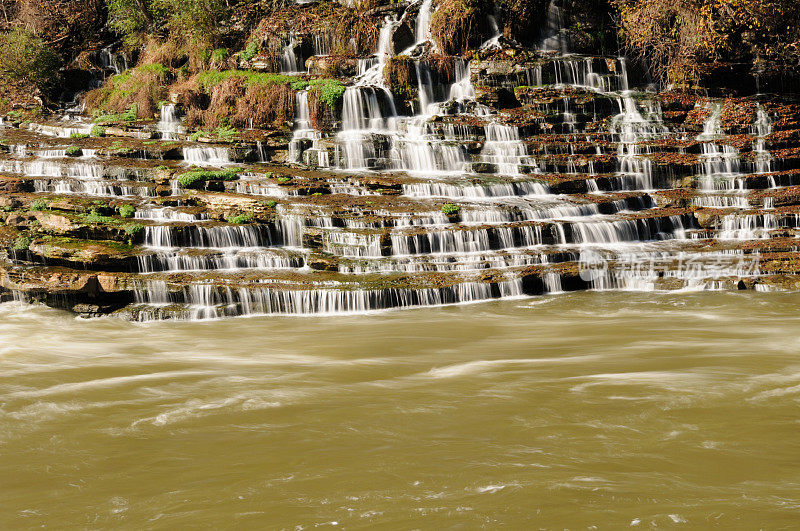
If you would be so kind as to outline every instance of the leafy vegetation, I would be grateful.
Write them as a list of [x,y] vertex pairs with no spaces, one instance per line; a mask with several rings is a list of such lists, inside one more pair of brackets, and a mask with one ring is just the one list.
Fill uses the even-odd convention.
[[119,214],[122,218],[131,218],[135,216],[136,208],[132,205],[127,204],[119,206],[117,209]]
[[14,242],[13,247],[14,251],[25,251],[29,250],[30,246],[32,243],[32,238],[25,236],[18,236]]
[[253,213],[243,213],[231,216],[226,218],[226,222],[233,224],[243,224],[248,223],[253,221],[254,217]]
[[49,209],[49,200],[42,198],[40,198],[33,201],[30,205],[29,210],[34,211],[44,211]]
[[228,169],[224,170],[193,170],[182,174],[178,176],[178,181],[181,187],[186,188],[195,188],[209,180],[215,180],[232,181],[238,179],[240,173],[235,169]]
[[123,122],[134,122],[137,118],[138,107],[135,103],[122,113],[110,113],[100,110],[93,113],[93,118],[96,123]]
[[95,224],[105,224],[114,223],[115,219],[111,217],[102,215],[96,208],[92,208],[89,213],[84,215],[83,219],[86,223]]
[[141,233],[144,229],[143,225],[138,223],[129,223],[125,225],[124,224],[123,229],[127,235],[133,237]]
[[111,25],[118,32],[124,35],[129,44],[141,44],[149,34],[164,34],[195,35],[213,39],[217,35],[221,22],[227,15],[227,2],[223,0],[106,0]]
[[200,88],[207,92],[227,80],[235,78],[243,80],[246,85],[279,85],[302,82],[298,77],[281,74],[271,73],[264,73],[242,70],[210,70],[198,74],[196,80]]
[[458,214],[460,211],[461,207],[452,203],[445,203],[441,209],[442,213],[447,216],[452,216]]
[[20,28],[16,28],[10,31],[0,34],[0,79],[5,83],[19,83],[31,85],[43,90],[50,89],[57,78],[57,74],[60,64],[60,59],[56,54],[44,41],[27,30]]
[[334,79],[317,79],[307,82],[294,83],[291,87],[295,90],[302,90],[308,88],[309,94],[332,110],[336,109],[340,106],[341,100],[346,89],[345,85],[341,81]]
[[81,155],[82,151],[80,147],[76,146],[71,146],[66,149],[65,154],[70,157],[77,157]]

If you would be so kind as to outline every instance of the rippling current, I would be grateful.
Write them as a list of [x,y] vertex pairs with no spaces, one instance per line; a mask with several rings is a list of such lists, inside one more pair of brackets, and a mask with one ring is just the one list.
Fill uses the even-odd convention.
[[355,528],[530,527],[554,529],[598,527],[789,528],[800,519],[800,317],[797,294],[734,293],[660,294],[584,293],[552,297],[355,316],[314,318],[256,318],[206,322],[137,324],[111,319],[82,320],[52,309],[11,303],[0,306],[0,522],[3,529],[36,527],[127,528],[224,527],[309,529],[319,527]]

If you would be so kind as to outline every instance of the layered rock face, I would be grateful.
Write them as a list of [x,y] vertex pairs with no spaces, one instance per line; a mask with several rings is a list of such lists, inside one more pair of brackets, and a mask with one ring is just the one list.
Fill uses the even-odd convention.
[[[3,297],[40,301],[85,315],[111,313],[130,319],[209,318],[250,314],[302,314],[352,312],[478,301],[576,290],[733,289],[797,289],[797,233],[800,222],[800,105],[777,95],[712,99],[656,90],[622,58],[568,55],[559,50],[526,50],[495,36],[470,58],[434,56],[426,26],[432,5],[425,1],[407,16],[385,18],[376,54],[356,60],[338,111],[322,123],[312,118],[306,90],[295,93],[293,134],[270,134],[258,142],[219,143],[188,140],[179,105],[164,104],[157,124],[105,129],[103,138],[92,137],[89,119],[41,123],[4,123],[0,186]],[[319,54],[302,61],[303,38],[290,36],[283,68],[288,74],[321,67],[328,57]],[[408,63],[413,96],[404,101],[386,80],[387,64]]]

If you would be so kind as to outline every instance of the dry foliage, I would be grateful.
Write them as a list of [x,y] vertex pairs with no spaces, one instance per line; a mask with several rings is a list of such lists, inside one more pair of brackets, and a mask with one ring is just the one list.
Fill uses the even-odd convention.
[[442,0],[433,14],[431,21],[431,33],[440,50],[449,55],[462,54],[471,48],[479,45],[486,33],[487,20],[491,10],[487,11],[487,7],[483,0]]
[[440,83],[448,84],[456,81],[455,76],[455,61],[453,56],[438,54],[430,54],[427,58],[427,62],[433,74]]
[[412,86],[417,84],[416,67],[414,60],[408,56],[402,55],[389,58],[384,68],[384,81],[388,87],[393,89]]
[[750,63],[755,70],[772,70],[777,73],[800,69],[800,11],[795,0],[615,0],[619,14],[620,32],[624,37],[628,51],[647,60],[656,76],[663,81],[685,86],[698,81],[704,66],[715,61]]

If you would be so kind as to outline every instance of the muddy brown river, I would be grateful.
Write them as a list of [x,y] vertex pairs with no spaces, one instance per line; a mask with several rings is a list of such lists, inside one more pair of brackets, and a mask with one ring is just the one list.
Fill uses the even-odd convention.
[[245,318],[219,321],[136,324],[113,319],[81,320],[55,310],[18,303],[0,304],[0,528],[146,528],[393,529],[488,528],[603,529],[668,527],[738,529],[792,529],[800,520],[800,317],[797,294],[753,293],[585,293],[353,316]]

